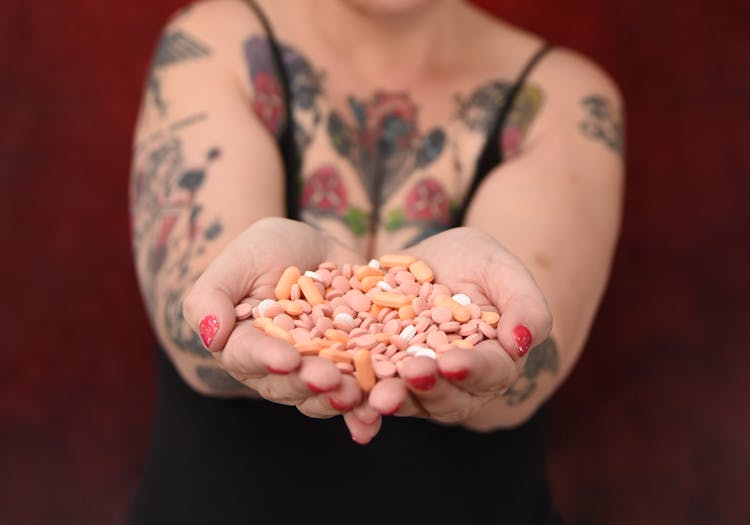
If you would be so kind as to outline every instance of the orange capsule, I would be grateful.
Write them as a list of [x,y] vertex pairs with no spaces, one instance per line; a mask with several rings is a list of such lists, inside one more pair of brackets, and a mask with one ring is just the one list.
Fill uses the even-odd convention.
[[301,342],[294,345],[300,354],[304,356],[317,356],[323,347],[322,344],[321,339],[317,338],[306,342]]
[[372,299],[375,304],[380,306],[398,309],[406,305],[410,302],[409,297],[399,293],[387,292],[378,292],[373,295]]
[[352,363],[352,358],[347,352],[330,348],[325,348],[319,351],[318,357],[324,358],[334,362],[339,362]]
[[364,279],[368,277],[379,277],[379,281],[383,276],[383,272],[375,268],[373,268],[367,265],[362,265],[354,272],[354,277],[361,282]]
[[482,320],[491,326],[496,327],[499,321],[500,316],[497,312],[489,311],[482,311],[480,316]]
[[276,298],[279,300],[284,299],[290,299],[292,285],[295,284],[302,274],[296,266],[290,266],[284,270],[274,290]]
[[253,326],[260,329],[265,331],[266,326],[273,323],[272,319],[265,317],[258,317],[260,318],[256,318],[253,322]]
[[298,279],[297,283],[303,295],[309,304],[313,305],[321,304],[325,302],[323,297],[311,277],[303,276]]
[[376,286],[382,279],[382,275],[372,275],[363,278],[360,282],[360,289],[365,293]]
[[331,341],[340,342],[347,345],[349,338],[347,333],[343,331],[331,328],[326,330],[325,330],[324,334],[326,339]]
[[355,352],[354,359],[355,375],[360,386],[365,392],[369,392],[374,387],[376,380],[375,374],[373,368],[371,356],[369,351],[364,349],[360,349]]
[[284,340],[291,344],[294,344],[294,340],[290,333],[286,330],[271,322],[266,324],[264,328],[267,335]]
[[455,347],[463,349],[467,349],[470,350],[474,348],[474,345],[464,339],[459,339],[452,341],[452,343]]
[[369,311],[369,314],[375,319],[377,318],[384,307],[380,305],[376,304],[372,304],[372,305]]
[[410,320],[415,318],[416,314],[414,309],[410,303],[399,308],[398,315],[399,319],[404,320]]
[[432,282],[434,278],[433,270],[422,260],[418,260],[409,265],[409,270],[418,282],[423,283]]
[[381,266],[388,268],[397,266],[407,268],[417,260],[414,256],[406,254],[387,254],[380,257],[379,262]]
[[461,323],[465,323],[471,319],[471,314],[470,310],[459,303],[453,301],[453,305],[451,307],[451,311],[455,320]]

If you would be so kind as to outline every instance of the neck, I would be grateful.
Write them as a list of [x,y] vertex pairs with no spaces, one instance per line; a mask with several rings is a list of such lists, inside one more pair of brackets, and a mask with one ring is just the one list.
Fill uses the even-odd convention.
[[462,3],[454,0],[439,0],[412,10],[381,10],[362,8],[345,0],[319,0],[305,3],[310,9],[310,19],[313,26],[327,44],[338,50],[344,60],[350,61],[359,76],[366,78],[381,78],[386,73],[406,78],[440,66],[451,59],[460,48],[459,13]]

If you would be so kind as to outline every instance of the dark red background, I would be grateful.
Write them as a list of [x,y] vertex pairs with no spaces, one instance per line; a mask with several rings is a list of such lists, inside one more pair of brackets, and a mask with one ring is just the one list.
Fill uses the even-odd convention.
[[[553,42],[579,49],[605,66],[617,79],[628,102],[628,186],[625,224],[611,283],[586,352],[578,368],[553,402],[550,461],[556,501],[570,523],[741,524],[750,516],[750,399],[744,381],[750,362],[746,328],[750,319],[748,265],[750,173],[750,44],[745,34],[750,14],[747,2],[698,0],[638,3],[631,0],[509,0],[501,2],[480,2],[503,17],[546,35]],[[0,0],[0,273],[2,277],[0,379],[0,518],[1,524],[121,523],[147,448],[154,394],[151,336],[136,287],[129,251],[127,191],[130,139],[144,73],[159,27],[181,0],[74,1]]]

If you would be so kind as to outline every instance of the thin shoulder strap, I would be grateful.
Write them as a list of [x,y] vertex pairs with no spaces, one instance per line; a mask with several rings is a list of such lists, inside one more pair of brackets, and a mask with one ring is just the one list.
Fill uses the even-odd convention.
[[541,59],[553,46],[547,43],[536,51],[526,64],[507,94],[496,115],[493,125],[488,133],[485,144],[477,160],[474,178],[464,199],[463,204],[454,220],[454,225],[462,225],[465,218],[466,211],[478,188],[489,172],[503,161],[503,153],[500,144],[500,137],[506,123],[507,119],[528,76]]
[[253,0],[245,0],[246,4],[254,11],[267,36],[272,59],[280,82],[284,100],[284,121],[277,140],[284,166],[285,176],[285,197],[287,217],[295,220],[299,219],[299,184],[301,165],[301,160],[294,134],[293,111],[293,97],[290,80],[283,59],[282,51],[268,18],[258,4]]

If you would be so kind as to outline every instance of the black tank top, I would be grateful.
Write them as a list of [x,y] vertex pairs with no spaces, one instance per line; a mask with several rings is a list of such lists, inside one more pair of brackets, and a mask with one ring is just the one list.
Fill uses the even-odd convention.
[[[544,409],[519,428],[482,434],[412,418],[385,417],[381,431],[369,445],[361,446],[352,441],[341,417],[321,421],[303,416],[294,408],[259,400],[210,398],[196,393],[182,380],[163,349],[156,350],[159,385],[156,419],[150,452],[128,521],[134,525],[156,524],[207,525],[242,524],[399,524],[415,519],[425,523],[468,523],[557,524],[562,523],[552,507],[545,470]],[[286,123],[278,139],[286,173],[286,204],[289,218],[299,218],[297,183],[301,162],[291,126],[291,92],[278,45],[264,14],[255,9],[266,30],[287,101]],[[516,95],[530,70],[548,49],[546,45],[530,59],[500,110],[477,163],[475,176],[455,223],[461,224],[470,200],[489,171],[503,161],[498,138]]]

